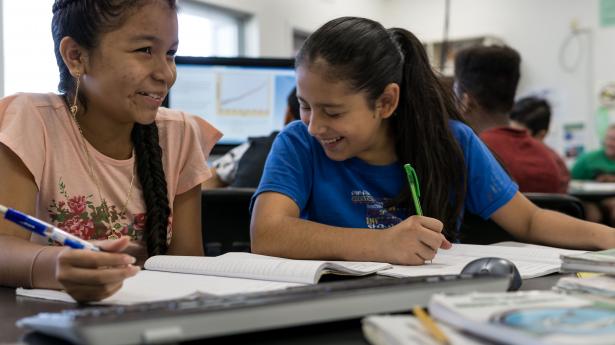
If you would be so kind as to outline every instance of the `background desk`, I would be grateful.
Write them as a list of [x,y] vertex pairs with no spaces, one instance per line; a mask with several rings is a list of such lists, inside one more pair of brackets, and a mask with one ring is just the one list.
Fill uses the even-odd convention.
[[598,202],[606,198],[615,197],[615,183],[602,183],[591,181],[571,181],[569,186],[568,193],[573,196],[585,201],[591,201]]
[[[364,340],[361,330],[360,319],[289,328],[212,339],[208,339],[207,344],[247,343],[254,344],[354,344],[369,344]],[[27,344],[69,344],[66,342],[37,334],[28,333],[15,326],[15,322],[20,318],[43,312],[55,312],[72,307],[65,303],[32,299],[24,297],[15,296],[15,290],[11,288],[0,287],[0,343],[14,343],[21,342]],[[524,280],[521,290],[546,290],[551,288],[562,275],[554,274],[548,276]],[[201,343],[195,340],[194,344]]]

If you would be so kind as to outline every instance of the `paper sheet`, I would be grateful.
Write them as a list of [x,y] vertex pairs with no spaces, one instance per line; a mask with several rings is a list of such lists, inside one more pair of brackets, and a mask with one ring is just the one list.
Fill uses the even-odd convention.
[[561,266],[560,255],[565,254],[580,253],[584,251],[563,249],[537,245],[525,244],[517,242],[503,242],[496,245],[488,245],[454,244],[450,250],[439,250],[433,261],[420,266],[410,266],[394,265],[392,269],[377,272],[381,275],[397,277],[414,277],[432,275],[460,274],[465,265],[471,261],[483,257],[498,257],[507,259],[513,262],[519,271],[522,278],[527,279],[545,275],[559,271]]
[[[122,288],[116,294],[95,304],[103,304],[125,305],[174,299],[185,297],[197,292],[218,295],[227,295],[237,293],[261,292],[285,289],[289,287],[301,286],[305,284],[275,282],[251,279],[232,278],[151,271],[144,270],[139,272],[136,276],[126,279]],[[16,295],[53,300],[76,303],[74,299],[64,292],[60,291],[41,289],[29,289],[17,288]]]

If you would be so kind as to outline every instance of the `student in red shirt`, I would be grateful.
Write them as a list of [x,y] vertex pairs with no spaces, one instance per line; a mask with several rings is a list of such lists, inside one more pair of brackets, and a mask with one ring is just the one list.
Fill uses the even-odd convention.
[[520,75],[519,69],[521,58],[514,49],[504,46],[476,46],[459,51],[456,56],[454,90],[459,100],[462,113],[469,123],[509,172],[518,185],[521,192],[566,193],[560,184],[561,178],[559,169],[550,151],[540,142],[532,137],[527,130],[511,128],[509,114],[513,107],[516,89]]
[[[510,114],[511,122],[511,126],[515,128],[528,130],[532,137],[544,143],[544,139],[548,134],[551,116],[551,108],[548,102],[544,99],[530,96],[518,100],[515,104]],[[545,144],[545,146],[551,153],[558,166],[560,174],[560,184],[562,192],[566,192],[571,178],[570,173],[564,161],[557,152]]]

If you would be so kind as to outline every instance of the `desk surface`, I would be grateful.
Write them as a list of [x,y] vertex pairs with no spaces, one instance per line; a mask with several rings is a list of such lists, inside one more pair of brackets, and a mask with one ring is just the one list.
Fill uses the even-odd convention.
[[[208,344],[236,343],[271,344],[369,344],[364,340],[361,330],[359,318],[354,320],[298,327],[254,333],[208,340]],[[36,334],[28,334],[15,326],[15,322],[20,318],[36,314],[40,312],[56,312],[67,308],[67,303],[38,300],[16,296],[13,288],[0,287],[0,343],[20,342],[27,344],[68,344],[63,341]],[[562,275],[556,274],[548,276],[524,280],[521,290],[543,290],[550,289]]]
[[588,201],[600,201],[607,198],[615,197],[615,183],[604,183],[592,181],[588,181],[572,180],[569,185],[568,194],[569,194],[583,200]]

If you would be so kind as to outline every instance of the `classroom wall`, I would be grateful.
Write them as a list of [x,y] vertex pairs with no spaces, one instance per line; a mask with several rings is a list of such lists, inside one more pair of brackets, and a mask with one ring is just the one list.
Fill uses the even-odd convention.
[[[547,143],[562,153],[567,143],[564,139],[564,125],[572,123],[583,123],[586,129],[580,136],[587,149],[596,148],[599,144],[595,126],[595,113],[598,106],[597,94],[601,86],[615,79],[615,68],[611,67],[615,54],[615,48],[612,44],[615,28],[601,28],[598,22],[598,0],[451,0],[449,39],[460,39],[481,36],[496,36],[519,51],[523,58],[521,79],[517,96],[523,96],[533,93],[544,94],[552,102],[554,114],[551,132],[547,139]],[[344,15],[364,16],[380,21],[387,27],[398,26],[412,30],[422,41],[441,41],[443,34],[445,0],[319,0],[315,1],[289,0],[199,0],[204,2],[252,14],[248,27],[248,55],[286,57],[292,53],[292,28],[310,32],[329,19]],[[580,34],[569,40],[573,24],[580,30]],[[560,54],[569,67],[578,58],[578,63],[570,69],[561,66]],[[566,50],[562,47],[568,39]]]
[[[522,77],[518,92],[519,97],[534,92],[546,92],[554,107],[554,122],[547,142],[562,152],[565,144],[563,126],[569,123],[582,122],[587,128],[583,141],[588,148],[596,148],[599,142],[595,129],[595,111],[598,106],[597,95],[600,88],[607,83],[615,80],[615,69],[611,66],[615,58],[615,47],[612,43],[615,36],[615,27],[600,27],[598,11],[599,0],[451,0],[451,11],[449,35],[452,40],[486,35],[499,37],[520,52],[523,58]],[[438,41],[442,39],[445,0],[200,0],[196,0],[248,14],[252,18],[248,21],[246,36],[246,55],[251,56],[286,57],[292,55],[292,29],[311,32],[330,19],[345,15],[363,16],[380,21],[387,27],[398,26],[412,30],[422,41]],[[566,71],[559,62],[562,46],[570,35],[573,21],[581,31],[578,39],[570,42],[564,56],[569,63],[580,55],[579,64],[571,71]],[[3,63],[2,44],[0,44],[0,72]],[[4,94],[3,83],[0,83],[0,95]],[[2,36],[2,25],[0,25],[0,41]],[[0,2],[0,16],[3,10]]]
[[[599,87],[609,80],[615,80],[615,71],[612,67],[615,50],[612,44],[614,29],[598,27],[598,0],[451,0],[449,36],[452,40],[487,35],[492,35],[503,39],[506,43],[519,51],[522,57],[522,76],[518,91],[518,97],[537,92],[546,92],[554,107],[554,115],[551,133],[547,139],[548,143],[562,152],[565,145],[563,126],[568,123],[583,122],[587,129],[584,136],[585,143],[589,149],[598,147],[598,139],[595,134],[595,113],[597,106],[597,94]],[[408,28],[425,41],[442,40],[445,0],[390,0],[384,11],[385,24]],[[567,44],[563,57],[570,64],[580,55],[579,64],[568,72],[560,63],[560,52],[564,43],[570,35],[573,22],[582,32]]]
[[302,0],[199,0],[199,1],[249,14],[252,18],[248,23],[246,38],[246,55],[251,56],[280,57],[289,57],[292,53],[292,36],[293,28],[310,33],[330,19],[342,16],[360,16],[380,20],[388,0],[312,0],[308,1]]

